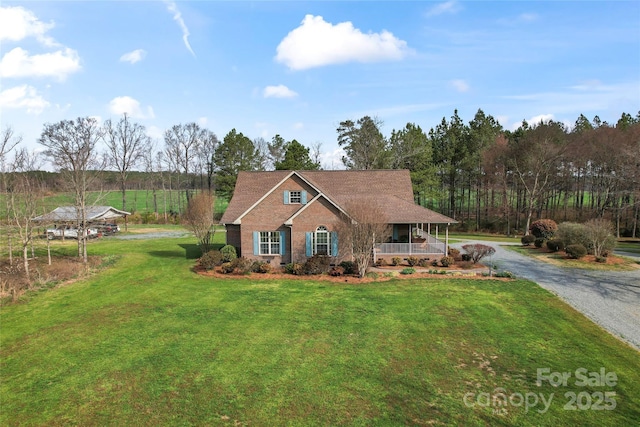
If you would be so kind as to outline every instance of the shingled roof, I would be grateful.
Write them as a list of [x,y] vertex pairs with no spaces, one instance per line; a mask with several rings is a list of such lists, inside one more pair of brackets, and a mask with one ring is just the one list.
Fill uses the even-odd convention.
[[[55,209],[49,213],[33,218],[33,221],[42,222],[73,222],[77,220],[77,209],[73,206],[63,206]],[[118,218],[131,214],[128,212],[119,210],[110,206],[90,206],[86,208],[86,221],[97,221]]]
[[221,220],[224,225],[234,223],[266,194],[291,175],[296,174],[315,188],[326,198],[343,210],[356,198],[374,206],[378,206],[389,223],[403,224],[416,223],[451,224],[458,222],[451,218],[415,204],[409,170],[339,170],[337,171],[287,171],[249,172],[243,171],[239,173],[234,194]]

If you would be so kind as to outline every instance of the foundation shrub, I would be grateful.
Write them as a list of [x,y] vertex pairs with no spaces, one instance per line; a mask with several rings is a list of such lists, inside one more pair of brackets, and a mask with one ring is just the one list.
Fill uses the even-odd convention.
[[349,275],[353,274],[357,274],[358,272],[356,263],[353,261],[343,261],[338,265],[344,269],[344,274],[349,274]]
[[284,266],[284,272],[288,274],[297,275],[302,275],[303,273],[303,265],[299,263],[289,263]]
[[311,275],[316,275],[324,273],[328,271],[330,263],[330,257],[317,254],[309,258],[308,258],[304,264],[303,269],[304,274]]
[[251,272],[259,273],[263,274],[268,273],[271,271],[271,264],[268,263],[263,261],[254,261],[251,267]]
[[440,259],[440,263],[442,266],[443,267],[448,267],[454,264],[455,261],[453,257],[449,256],[445,256]]
[[231,245],[226,245],[222,247],[220,251],[222,255],[223,262],[230,262],[236,259],[237,255],[235,247]]
[[201,256],[199,263],[201,267],[207,270],[212,270],[216,267],[222,264],[223,260],[222,255],[220,251],[209,251]]

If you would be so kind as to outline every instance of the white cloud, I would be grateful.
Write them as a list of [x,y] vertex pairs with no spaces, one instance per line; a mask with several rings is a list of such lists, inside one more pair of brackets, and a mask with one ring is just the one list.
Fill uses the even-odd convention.
[[208,118],[206,117],[201,117],[197,119],[198,124],[203,127],[207,127],[206,126],[208,122]]
[[182,31],[183,37],[183,41],[186,47],[189,51],[194,57],[196,56],[190,45],[188,38],[189,38],[190,32],[183,19],[181,13],[178,9],[176,3],[173,1],[164,1],[167,6],[167,10],[173,15],[173,19],[177,22]]
[[547,122],[554,119],[554,115],[552,114],[540,114],[542,115],[537,115],[532,117],[528,120],[527,121],[529,125],[536,125],[542,122],[546,123]]
[[10,88],[0,92],[0,109],[26,109],[27,114],[39,114],[51,104],[41,96],[34,87],[27,85],[23,85],[11,88]]
[[300,130],[304,128],[304,124],[301,122],[298,122],[294,123],[293,126],[292,126],[294,130]]
[[263,93],[263,97],[268,98],[272,97],[275,98],[292,98],[297,96],[298,94],[294,91],[283,85],[278,85],[276,86],[268,86],[264,88]]
[[140,61],[145,58],[146,54],[146,51],[142,49],[136,49],[136,50],[123,54],[120,58],[121,63],[122,62],[128,62],[132,64],[134,64]]
[[320,162],[323,169],[328,170],[341,170],[345,168],[341,158],[346,155],[345,151],[342,148],[338,148],[330,152],[322,152],[320,155]]
[[450,83],[453,88],[459,92],[463,93],[468,91],[470,88],[469,84],[464,80],[460,79],[455,79],[450,82]]
[[321,16],[306,15],[299,27],[291,31],[280,43],[277,48],[276,61],[283,63],[292,70],[301,70],[333,64],[352,62],[371,62],[387,60],[400,60],[411,52],[406,42],[397,38],[391,33],[385,30],[380,33],[372,33],[364,34],[350,22],[344,22],[334,25],[325,21]]
[[16,47],[9,52],[5,54],[0,62],[0,77],[54,77],[61,81],[66,79],[68,75],[76,72],[81,69],[79,56],[75,50],[68,48],[50,53],[31,55],[20,47]]
[[455,0],[451,0],[446,2],[437,4],[432,7],[426,12],[426,16],[428,17],[441,15],[447,13],[454,14],[462,10],[462,6]]
[[22,7],[0,7],[0,41],[20,41],[28,37],[34,37],[41,43],[47,46],[56,46],[57,44],[52,38],[46,35],[49,30],[54,27],[54,23],[45,23],[41,21],[29,10]]
[[126,113],[133,118],[143,119],[154,118],[155,116],[152,107],[148,106],[145,110],[141,107],[140,102],[133,98],[128,96],[120,96],[111,100],[109,104],[109,109],[111,113],[119,115]]

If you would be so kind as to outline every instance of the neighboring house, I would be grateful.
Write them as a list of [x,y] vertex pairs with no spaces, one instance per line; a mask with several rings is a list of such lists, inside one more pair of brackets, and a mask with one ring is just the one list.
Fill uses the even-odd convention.
[[[413,256],[421,257],[442,256],[447,252],[448,226],[456,221],[414,203],[409,170],[343,170],[339,171],[295,171],[239,172],[234,194],[220,222],[226,226],[226,243],[235,246],[239,256],[268,261],[274,264],[300,262],[317,253],[345,259],[350,257],[340,250],[339,223],[349,214],[347,210],[350,202],[356,199],[369,205],[379,207],[394,231],[389,241],[376,245],[374,257]],[[445,241],[438,239],[441,226],[445,228]]]

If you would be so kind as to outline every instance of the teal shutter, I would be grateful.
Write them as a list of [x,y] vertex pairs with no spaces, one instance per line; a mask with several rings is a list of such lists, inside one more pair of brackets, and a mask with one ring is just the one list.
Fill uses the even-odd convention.
[[257,232],[253,232],[253,249],[254,255],[259,255],[259,245],[260,237],[259,232],[255,231]]
[[306,232],[306,255],[307,257],[311,257],[313,254],[312,248],[313,236],[312,237],[313,233],[311,232]]
[[286,239],[286,234],[284,231],[280,231],[280,255],[285,255],[286,251],[285,245]]
[[289,192],[290,191],[286,190],[284,192],[284,204],[289,204]]
[[307,203],[307,192],[303,190],[302,192],[301,190],[301,204],[303,204],[303,205]]
[[338,246],[338,237],[337,232],[333,231],[332,233],[331,231],[331,256],[338,256],[339,249]]

